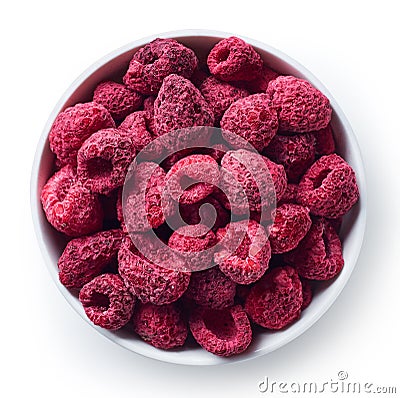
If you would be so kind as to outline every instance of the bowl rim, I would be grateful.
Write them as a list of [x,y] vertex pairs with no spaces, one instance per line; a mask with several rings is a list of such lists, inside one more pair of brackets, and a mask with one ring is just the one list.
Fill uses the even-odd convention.
[[[32,218],[36,237],[42,254],[53,281],[66,300],[81,317],[104,337],[130,351],[143,356],[164,362],[183,365],[212,365],[236,363],[246,361],[270,353],[294,340],[317,322],[328,310],[335,301],[347,283],[356,265],[363,243],[366,225],[367,211],[367,194],[365,170],[358,142],[349,122],[339,105],[324,85],[310,71],[297,61],[281,51],[265,43],[251,38],[222,31],[203,29],[184,29],[158,33],[135,40],[109,53],[98,60],[91,65],[75,79],[62,95],[54,107],[43,129],[37,145],[32,168],[30,184],[30,198]],[[362,200],[357,217],[361,233],[357,234],[356,246],[353,251],[353,263],[346,266],[346,272],[341,274],[340,280],[335,280],[335,288],[328,297],[318,311],[307,323],[303,322],[298,327],[285,329],[286,338],[273,345],[253,351],[246,352],[236,357],[222,358],[211,354],[201,360],[179,358],[176,352],[159,350],[151,346],[145,350],[142,345],[137,345],[134,350],[124,342],[124,339],[109,331],[96,326],[83,316],[71,294],[66,288],[59,283],[58,276],[48,250],[44,231],[40,227],[39,209],[41,208],[40,198],[37,194],[40,167],[42,155],[46,147],[50,129],[57,115],[74,92],[86,79],[102,66],[117,57],[135,48],[142,46],[159,37],[182,39],[193,36],[202,37],[214,37],[219,39],[234,36],[240,37],[253,46],[258,47],[285,62],[302,74],[317,88],[327,96],[343,127],[347,139],[352,146],[353,162],[357,163],[357,182]]]

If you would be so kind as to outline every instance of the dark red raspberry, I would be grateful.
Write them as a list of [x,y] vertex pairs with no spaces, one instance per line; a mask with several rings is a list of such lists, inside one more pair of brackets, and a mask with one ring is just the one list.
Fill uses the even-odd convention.
[[305,237],[300,243],[296,249],[286,254],[284,258],[286,262],[294,266],[301,276],[308,279],[319,280],[328,280],[333,278],[340,273],[344,264],[342,253],[342,248],[340,240],[334,229],[327,219],[319,218],[313,222],[309,231]]
[[175,130],[199,126],[212,126],[214,122],[214,117],[213,112],[210,106],[201,94],[199,90],[188,80],[180,76],[173,74],[165,78],[154,105],[155,130],[158,135],[162,135]]
[[145,98],[143,102],[143,107],[144,111],[148,113],[151,117],[154,117],[154,105],[156,98],[155,96],[149,96]]
[[117,229],[113,230],[103,231],[92,235],[74,239],[69,242],[65,248],[58,262],[59,274],[59,278],[62,284],[69,288],[80,288],[102,272],[106,266],[115,258],[122,242],[123,234],[121,230]]
[[47,182],[43,188],[41,194],[41,202],[47,219],[52,226],[59,231],[69,236],[74,237],[90,234],[101,230],[103,219],[103,211],[97,195],[92,193],[78,182],[75,170],[72,166],[67,165],[53,175]]
[[236,291],[235,302],[239,304],[244,305],[244,303],[253,285],[253,284],[246,285],[238,284],[236,287]]
[[138,302],[133,317],[133,327],[135,332],[145,341],[155,347],[162,349],[170,349],[182,346],[185,342],[188,334],[188,328],[184,320],[180,310],[175,304],[161,305],[156,305],[149,303],[143,304]]
[[248,80],[252,80],[260,75],[262,70],[263,62],[259,54],[254,50],[252,46],[248,44],[243,40],[236,37],[230,37],[220,41],[213,47],[208,56],[207,64],[212,75],[223,81]]
[[267,94],[271,100],[271,104],[276,110],[278,114],[279,125],[279,129],[283,131],[302,132],[309,132],[322,129],[326,127],[330,121],[332,112],[328,98],[307,81],[291,76],[279,76],[268,84]]
[[[130,237],[126,237],[123,242],[118,254],[119,272],[125,283],[133,294],[144,303],[150,302],[157,305],[168,304],[178,300],[186,290],[189,284],[191,274],[166,268],[169,263],[174,260],[170,250],[162,250],[156,249],[157,264],[149,261],[139,253],[132,243]],[[145,241],[147,250],[152,242]]]
[[298,319],[303,301],[302,296],[302,284],[296,271],[291,267],[286,266],[274,268],[267,272],[265,276],[253,286],[246,300],[245,309],[251,320],[263,327],[276,330],[284,328],[297,319]]
[[342,224],[343,220],[342,217],[338,217],[340,218],[328,219],[327,219],[330,223],[336,232],[338,234],[339,234]]
[[345,215],[359,199],[359,193],[355,173],[349,164],[339,156],[335,154],[331,154],[320,158],[313,164],[303,176],[299,184],[297,198],[299,203],[309,208],[311,213],[318,216],[322,216],[330,218],[337,218]]
[[279,134],[274,137],[266,148],[263,153],[270,159],[275,162],[284,166],[286,173],[289,182],[298,182],[299,179],[315,160],[315,140],[313,134],[299,134],[291,136],[279,135]]
[[77,172],[79,180],[88,188],[93,192],[107,194],[113,190],[123,185],[127,171],[135,156],[135,150],[133,145],[131,139],[116,129],[105,129],[92,134],[84,143],[78,152],[78,163]]
[[111,81],[106,81],[99,84],[94,91],[93,97],[93,101],[104,106],[110,113],[113,118],[117,120],[123,119],[125,117],[141,107],[143,100],[142,96],[138,93],[121,84]]
[[240,137],[252,145],[257,151],[262,151],[264,147],[268,145],[272,138],[276,135],[278,128],[278,118],[275,110],[269,106],[269,97],[265,94],[255,94],[238,100],[231,105],[224,114],[221,121],[222,134],[225,140],[235,148],[243,148],[243,140],[237,138],[236,135]]
[[206,350],[216,355],[227,357],[241,353],[247,349],[252,340],[252,331],[249,320],[241,305],[237,305],[220,311],[202,307],[195,308],[191,315],[189,323],[192,334],[196,341]]
[[302,292],[303,302],[301,308],[302,311],[307,308],[310,304],[312,300],[313,296],[313,293],[311,285],[309,281],[305,279],[301,279],[302,288]]
[[132,315],[135,303],[135,299],[129,292],[120,276],[115,274],[104,274],[98,276],[88,283],[80,290],[79,299],[82,304],[87,316],[94,324],[106,329],[115,330],[119,329],[128,323]]
[[162,39],[158,38],[147,44],[136,52],[130,62],[128,70],[123,79],[125,84],[137,92],[148,95],[157,94],[164,80],[168,75],[175,74],[188,78],[192,75],[198,64],[197,57],[193,51],[173,39]]
[[251,94],[260,93],[265,93],[267,89],[269,82],[277,78],[280,74],[274,70],[270,68],[265,65],[264,64],[260,76],[250,81],[245,81],[235,82],[236,86],[246,88]]
[[328,126],[325,128],[311,133],[315,136],[315,146],[316,156],[320,156],[332,154],[335,152],[336,148],[335,142],[331,125],[329,123]]
[[310,217],[308,208],[295,204],[283,204],[277,207],[275,211],[275,216],[273,225],[270,228],[269,240],[271,245],[272,253],[277,254],[287,252],[295,248],[303,238],[304,238],[311,226],[312,222]]
[[185,298],[193,300],[196,304],[209,307],[215,309],[221,309],[233,305],[236,289],[236,284],[219,270],[219,268],[215,266],[209,269],[192,273],[189,286],[185,294]]
[[271,255],[271,248],[264,228],[259,224],[252,220],[245,220],[229,224],[224,228],[217,230],[217,237],[222,247],[214,256],[214,261],[218,264],[221,271],[235,282],[239,284],[250,284],[260,279],[267,269]]
[[225,111],[236,101],[249,95],[247,90],[238,88],[233,86],[226,82],[221,81],[212,76],[210,76],[204,80],[200,87],[200,91],[206,100],[209,104],[214,113],[215,121],[217,124],[221,119]]
[[292,203],[296,204],[297,202],[297,198],[298,184],[296,184],[288,183],[283,195],[280,199],[278,205],[281,205],[285,203]]

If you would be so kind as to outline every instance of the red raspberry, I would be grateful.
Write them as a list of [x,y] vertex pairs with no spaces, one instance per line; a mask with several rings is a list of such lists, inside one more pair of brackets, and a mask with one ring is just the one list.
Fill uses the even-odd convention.
[[297,198],[298,184],[296,184],[288,183],[285,191],[283,195],[280,199],[278,205],[281,205],[285,203],[292,203],[296,204],[297,202]]
[[54,122],[50,131],[49,136],[50,149],[56,154],[58,165],[62,167],[67,164],[77,165],[77,152],[87,138],[98,130],[116,126],[109,112],[101,105],[94,102],[89,103],[77,104],[64,110],[63,112],[59,113]]
[[248,90],[252,94],[261,93],[265,93],[267,89],[269,82],[277,78],[280,74],[274,70],[270,68],[265,65],[264,64],[260,76],[250,81],[246,81],[234,82],[238,87],[242,87]]
[[122,242],[123,234],[121,230],[115,229],[116,230],[103,231],[90,236],[87,236],[69,241],[58,261],[59,273],[59,278],[62,284],[69,288],[80,288],[102,272],[107,264],[108,264],[115,258]]
[[252,80],[260,75],[263,66],[263,62],[259,54],[254,50],[252,46],[248,44],[243,40],[236,37],[230,37],[220,41],[213,47],[208,56],[207,64],[212,75],[223,81],[248,80]]
[[303,176],[299,184],[297,200],[301,204],[308,207],[311,213],[318,216],[322,216],[330,218],[337,218],[342,216],[349,211],[359,198],[359,192],[354,171],[346,161],[336,154],[332,154],[322,157],[313,164]]
[[332,112],[328,98],[308,82],[293,76],[280,76],[270,82],[268,86],[267,93],[271,101],[272,106],[277,110],[280,130],[296,132],[309,132],[322,129],[326,127],[330,121]]
[[312,300],[313,296],[313,293],[311,285],[309,281],[305,279],[301,279],[302,288],[302,292],[303,302],[301,308],[302,311],[307,308],[310,304]]
[[296,249],[286,254],[284,258],[289,264],[293,265],[301,276],[308,279],[319,280],[328,280],[333,278],[340,273],[344,264],[340,239],[334,229],[328,221],[322,218],[318,218],[312,225],[307,235],[300,243]]
[[132,315],[136,299],[130,294],[119,275],[111,274],[105,274],[98,276],[88,283],[80,290],[79,299],[82,304],[87,316],[94,324],[106,329],[115,330],[119,329],[128,323]]
[[252,340],[252,331],[249,320],[245,312],[239,304],[238,305],[222,310],[215,310],[202,307],[196,308],[191,314],[189,323],[192,334],[196,341],[206,350],[216,355],[227,357],[241,353],[247,349]]
[[289,182],[297,182],[299,179],[315,160],[315,140],[313,134],[299,134],[294,136],[276,135],[265,149],[264,154],[273,161],[284,166],[286,173]]
[[94,91],[93,97],[93,101],[104,106],[110,113],[112,117],[118,120],[122,119],[139,108],[142,105],[143,97],[138,93],[121,84],[111,81],[106,81],[99,84]]
[[291,267],[282,267],[274,268],[267,272],[265,276],[253,286],[246,300],[245,309],[251,320],[261,326],[270,329],[278,330],[287,326],[299,317],[302,303],[302,284],[296,271]]
[[150,97],[146,97],[143,102],[143,107],[144,111],[148,113],[151,117],[154,117],[154,105],[156,98],[155,96],[148,96]]
[[229,108],[231,104],[240,99],[248,96],[249,94],[247,90],[238,88],[233,86],[226,82],[221,81],[212,76],[210,76],[204,80],[200,87],[200,90],[202,94],[211,107],[215,117],[215,122],[219,122],[221,119],[225,111]]
[[92,193],[78,182],[75,170],[72,166],[67,165],[57,172],[50,178],[42,189],[41,198],[42,206],[48,221],[57,230],[71,237],[75,237],[93,233],[101,229],[103,220],[103,213],[101,205],[97,195]]
[[226,145],[219,143],[221,144],[215,144],[210,148],[202,148],[200,153],[205,154],[210,156],[218,163],[220,163],[225,153],[229,151],[228,147]]
[[268,157],[263,156],[263,159],[266,165],[272,178],[275,190],[276,198],[277,203],[282,197],[285,193],[287,186],[287,178],[286,173],[283,166],[276,163],[267,158]]
[[295,204],[283,204],[276,208],[274,222],[270,229],[269,241],[271,245],[272,253],[277,254],[287,252],[295,248],[303,238],[304,238],[311,226],[312,222],[310,217],[308,208]]
[[189,286],[185,294],[185,298],[193,300],[196,304],[209,307],[215,309],[221,309],[233,305],[236,288],[236,284],[229,278],[222,273],[219,268],[215,266],[206,270],[192,273]]
[[135,151],[131,139],[116,129],[105,129],[92,134],[84,143],[78,152],[78,165],[77,172],[79,180],[88,188],[93,192],[108,194],[113,190],[123,185],[127,171],[135,156]]
[[333,154],[336,149],[335,142],[331,125],[329,123],[326,128],[316,131],[312,133],[315,138],[315,147],[316,155],[319,156]]
[[188,333],[188,329],[186,324],[183,319],[181,312],[175,304],[161,305],[156,305],[149,303],[144,304],[138,303],[133,318],[133,327],[135,332],[145,341],[155,347],[162,349],[169,349],[179,347],[185,343]]
[[222,247],[223,248],[214,254],[214,261],[218,264],[221,271],[235,282],[239,284],[250,284],[260,279],[267,269],[271,255],[271,248],[264,228],[259,224],[252,220],[245,220],[229,224],[224,228],[217,230],[217,237]]
[[192,75],[198,64],[197,58],[194,52],[173,39],[162,39],[158,38],[149,43],[137,51],[130,62],[128,70],[123,79],[125,84],[134,90],[147,95],[156,94],[160,88],[164,80],[168,75],[175,74],[188,78]]
[[180,76],[173,74],[165,78],[154,105],[154,113],[156,134],[161,135],[176,130],[198,126],[212,126],[214,122],[214,117],[213,112],[210,106],[201,94],[199,90],[188,80]]
[[243,148],[243,140],[237,140],[236,134],[252,145],[257,151],[262,151],[264,147],[268,145],[277,132],[278,128],[278,118],[275,110],[269,107],[269,100],[267,94],[255,94],[245,98],[239,99],[230,106],[224,114],[221,121],[222,134],[225,140],[235,148]]

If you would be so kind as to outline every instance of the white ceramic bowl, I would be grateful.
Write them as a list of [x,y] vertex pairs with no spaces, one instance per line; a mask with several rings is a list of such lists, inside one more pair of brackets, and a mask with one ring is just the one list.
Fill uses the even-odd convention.
[[[289,74],[308,80],[329,98],[333,109],[332,122],[338,153],[344,157],[355,170],[360,191],[360,200],[349,214],[345,216],[341,232],[343,243],[344,269],[334,281],[320,284],[321,288],[316,291],[312,303],[302,314],[300,319],[285,330],[273,332],[266,331],[256,336],[246,352],[238,356],[226,359],[215,356],[193,344],[180,350],[172,351],[159,350],[149,345],[133,334],[125,331],[113,332],[91,325],[100,333],[112,341],[136,353],[162,361],[190,365],[212,365],[246,360],[269,353],[294,339],[314,324],[330,307],[344,287],[354,269],[362,244],[366,220],[366,191],[364,171],[358,144],[348,121],[337,103],[320,81],[299,63],[277,50],[265,44],[248,38],[243,38],[260,53],[267,65],[285,74]],[[64,245],[63,239],[50,225],[45,218],[40,202],[40,193],[43,186],[52,173],[54,157],[49,148],[48,134],[54,120],[59,112],[76,103],[90,101],[93,90],[100,81],[122,75],[135,51],[140,47],[157,37],[174,38],[194,49],[197,53],[206,55],[213,45],[222,38],[232,36],[228,33],[204,30],[184,30],[160,34],[135,41],[109,54],[90,67],[74,81],[61,98],[50,115],[38,144],[32,172],[31,185],[31,201],[33,221],[38,241],[46,264],[58,288],[73,308],[80,314],[83,319],[88,320],[78,299],[59,282],[58,275],[57,262]]]

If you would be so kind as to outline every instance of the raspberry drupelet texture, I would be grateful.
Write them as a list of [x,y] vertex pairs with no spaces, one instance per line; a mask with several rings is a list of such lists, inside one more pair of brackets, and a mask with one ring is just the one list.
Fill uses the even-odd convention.
[[138,93],[119,83],[111,81],[106,81],[101,83],[95,88],[93,96],[93,101],[104,106],[115,120],[120,120],[141,107],[143,100],[142,96]]
[[181,311],[175,303],[166,305],[156,305],[149,303],[143,304],[138,302],[133,317],[133,329],[143,340],[155,347],[162,349],[170,349],[182,346],[185,342],[188,334],[188,328],[183,318]]
[[263,67],[260,76],[252,80],[248,81],[244,81],[234,82],[236,86],[245,88],[252,94],[261,93],[265,93],[267,89],[269,82],[277,78],[280,74],[274,70],[270,68],[263,64]]
[[241,39],[236,37],[230,37],[220,41],[213,47],[208,56],[207,60],[207,64],[212,75],[223,81],[248,80],[253,80],[261,74],[263,63],[261,57],[253,48],[253,47]]
[[55,173],[47,182],[44,186],[41,193],[41,202],[48,221],[54,228],[68,236],[72,237],[76,237],[93,233],[101,229],[103,221],[103,212],[101,204],[97,195],[92,193],[86,188],[78,182],[75,170],[71,165],[67,165]]
[[98,276],[88,283],[84,285],[79,294],[79,299],[82,304],[87,316],[94,324],[106,329],[115,330],[119,329],[128,323],[132,315],[136,300],[129,292],[120,276],[115,274],[104,274]]
[[303,300],[302,295],[302,284],[296,271],[292,267],[287,266],[274,268],[267,272],[265,276],[252,287],[245,303],[245,309],[251,320],[261,326],[270,329],[278,330],[287,326],[298,318],[300,313]]
[[359,193],[355,173],[349,164],[337,154],[330,154],[322,157],[315,162],[306,172],[299,183],[297,199],[300,204],[307,206],[310,210],[311,214],[331,218],[337,218],[346,214],[359,199]]
[[325,128],[311,133],[315,136],[315,151],[317,156],[329,155],[335,153],[336,147],[332,128],[330,124]]
[[68,164],[77,165],[77,152],[87,138],[100,129],[111,128],[115,127],[115,123],[111,115],[105,107],[100,104],[93,102],[77,104],[75,106],[67,108],[56,117],[49,134],[49,139],[50,147],[57,157],[57,164],[61,167]]
[[278,205],[280,205],[286,203],[292,203],[296,204],[297,202],[297,198],[298,184],[288,183],[286,189],[283,194],[279,201]]
[[210,106],[201,94],[199,90],[188,80],[181,76],[173,74],[165,78],[161,88],[154,104],[154,116],[155,128],[157,135],[162,135],[175,130],[199,126],[213,126],[214,120],[214,115]]
[[265,94],[253,94],[253,95],[240,99],[233,103],[225,112],[221,120],[221,128],[224,130],[222,134],[225,140],[235,148],[243,148],[243,140],[238,140],[236,136],[237,135],[248,142],[258,151],[262,151],[264,147],[268,145],[272,138],[276,135],[278,128],[278,118],[275,110],[269,106],[269,97]]
[[302,288],[302,292],[303,302],[301,308],[302,311],[307,308],[310,304],[312,300],[313,296],[313,293],[312,288],[310,283],[307,279],[301,278]]
[[308,82],[302,79],[291,76],[280,76],[268,83],[267,94],[271,101],[271,105],[276,109],[278,116],[280,130],[295,132],[309,132],[322,129],[326,127],[331,119],[332,112],[328,98]]
[[220,270],[238,284],[249,284],[254,282],[261,278],[267,269],[271,255],[271,248],[264,227],[251,219],[232,223],[217,231],[217,237],[221,244],[222,249],[215,253],[214,260],[219,266]]
[[190,317],[189,323],[192,334],[196,341],[206,350],[216,355],[227,357],[241,353],[247,349],[252,340],[252,329],[248,317],[240,304],[232,307],[221,310],[215,310],[203,307],[199,307],[195,308]]
[[309,209],[300,205],[287,203],[289,204],[282,204],[276,208],[274,222],[270,229],[269,241],[270,241],[272,252],[274,254],[280,254],[294,249],[305,236],[310,228],[312,223],[309,213]]
[[93,235],[74,239],[69,241],[58,261],[59,274],[59,278],[62,284],[69,288],[80,288],[102,272],[105,267],[115,258],[122,242],[123,234],[121,230],[116,229],[114,230],[102,231]]
[[290,252],[285,254],[284,258],[286,262],[296,268],[301,277],[314,280],[328,280],[333,278],[340,273],[344,265],[341,242],[330,222],[323,218],[317,218],[313,223],[309,231],[305,237],[300,243],[297,248]]

